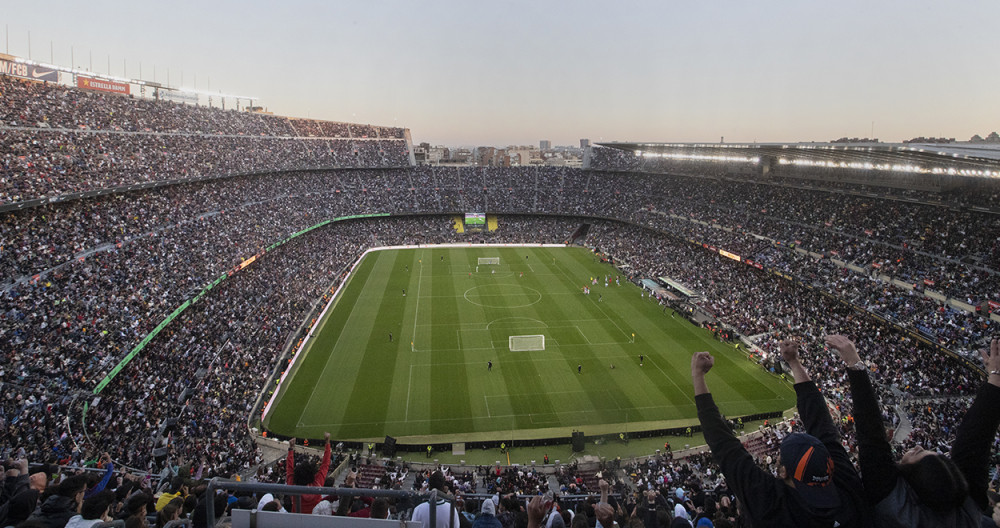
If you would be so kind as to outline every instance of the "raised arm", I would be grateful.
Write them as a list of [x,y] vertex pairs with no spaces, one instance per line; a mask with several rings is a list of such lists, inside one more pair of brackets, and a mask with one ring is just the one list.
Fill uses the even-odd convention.
[[331,461],[331,454],[330,433],[325,431],[324,436],[325,443],[324,454],[320,466],[317,471],[314,479],[313,486],[320,487],[324,485],[329,469]]
[[799,354],[799,349],[801,345],[800,341],[788,339],[782,341],[779,345],[779,351],[782,357],[789,366],[792,373],[795,384],[811,381],[811,378],[801,362]]
[[853,410],[859,453],[859,463],[865,491],[871,502],[876,503],[888,496],[896,484],[899,474],[886,433],[878,401],[866,367],[862,362],[859,354],[853,342],[844,335],[830,335],[825,337],[827,345],[838,352],[847,369],[853,403]]
[[111,478],[114,471],[114,466],[109,453],[105,452],[100,458],[100,462],[104,463],[106,470],[100,482],[94,487],[86,491],[84,497],[86,499],[91,497],[104,490]]
[[832,444],[841,451],[840,435],[833,423],[824,399],[803,365],[799,354],[800,342],[796,340],[785,340],[780,343],[779,348],[782,357],[788,364],[792,372],[794,379],[799,413],[807,432],[821,441],[830,449]]
[[987,492],[990,449],[1000,424],[1000,341],[994,338],[991,342],[989,352],[981,351],[988,375],[987,383],[981,386],[972,405],[969,409],[957,431],[955,441],[951,451],[951,459],[963,473],[968,483],[970,496],[984,513],[988,511],[988,501]]
[[692,376],[695,393],[695,400],[704,438],[728,482],[752,517],[756,517],[753,506],[769,504],[773,501],[775,478],[760,468],[733,433],[721,414],[708,390],[705,375],[714,365],[714,358],[707,352],[696,352],[692,358]]
[[294,437],[289,440],[289,445],[286,460],[286,484],[291,486],[294,482],[294,476],[295,462],[294,453],[295,439]]

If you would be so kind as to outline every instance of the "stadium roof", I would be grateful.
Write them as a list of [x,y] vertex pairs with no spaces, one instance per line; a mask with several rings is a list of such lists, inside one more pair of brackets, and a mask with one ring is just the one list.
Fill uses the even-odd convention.
[[757,162],[766,157],[771,157],[781,164],[838,168],[880,169],[907,172],[996,177],[1000,178],[1000,144],[960,143],[938,144],[900,143],[653,143],[601,142],[601,146],[642,153],[644,157],[661,157],[678,159]]

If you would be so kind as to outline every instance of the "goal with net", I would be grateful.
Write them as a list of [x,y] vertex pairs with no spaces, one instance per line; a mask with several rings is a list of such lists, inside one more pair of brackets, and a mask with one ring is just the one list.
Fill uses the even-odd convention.
[[520,335],[516,336],[509,336],[509,347],[510,351],[540,351],[545,350],[545,340],[544,335]]
[[478,259],[477,265],[500,265],[500,257],[492,257],[482,258],[482,257]]

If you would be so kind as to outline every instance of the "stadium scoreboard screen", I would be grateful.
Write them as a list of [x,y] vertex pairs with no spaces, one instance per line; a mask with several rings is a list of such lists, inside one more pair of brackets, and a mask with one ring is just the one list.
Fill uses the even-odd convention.
[[486,217],[485,213],[465,213],[465,222],[466,226],[485,226],[486,222]]

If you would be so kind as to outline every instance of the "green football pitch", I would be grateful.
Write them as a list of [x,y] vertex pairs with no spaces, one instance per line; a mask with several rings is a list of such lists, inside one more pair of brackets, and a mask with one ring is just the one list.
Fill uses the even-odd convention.
[[[327,431],[340,440],[380,441],[386,434],[413,443],[562,437],[577,429],[591,435],[686,426],[697,422],[690,373],[690,358],[694,351],[710,350],[717,360],[708,382],[721,411],[730,416],[785,410],[794,406],[794,393],[788,385],[748,361],[744,354],[679,316],[674,317],[623,277],[619,287],[614,280],[620,272],[584,248],[520,247],[436,248],[371,251],[359,264],[291,368],[265,418],[265,428],[283,435],[318,438]],[[544,335],[544,350],[511,351],[509,336]],[[499,265],[477,264],[480,258],[499,257]]]

